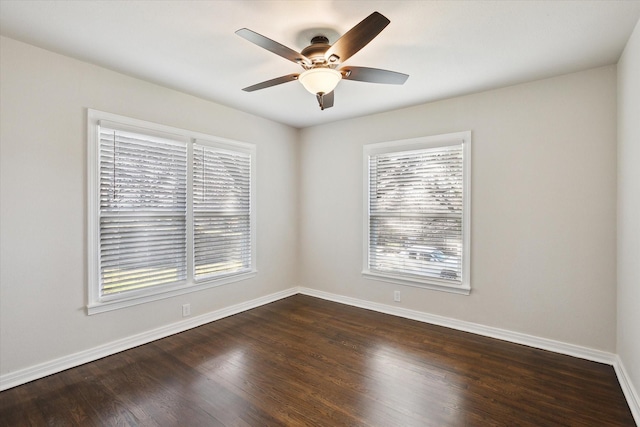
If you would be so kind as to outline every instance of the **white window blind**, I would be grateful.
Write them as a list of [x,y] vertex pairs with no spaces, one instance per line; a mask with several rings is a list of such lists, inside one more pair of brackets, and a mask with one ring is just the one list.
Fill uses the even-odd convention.
[[186,190],[187,152],[186,143],[100,126],[99,137],[99,233],[100,297],[106,297],[124,292],[148,288],[182,281],[186,279]]
[[196,280],[249,271],[252,265],[251,236],[251,155],[244,153],[234,152],[199,144],[194,144],[193,157],[193,222],[194,244],[194,276]]
[[94,110],[88,110],[88,187],[88,252],[88,314],[94,314],[245,280],[256,276],[255,145],[219,138],[209,135]]
[[373,144],[365,149],[367,175],[366,261],[364,273],[373,276],[399,278],[401,283],[412,283],[432,285],[436,289],[449,288],[468,289],[468,229],[468,223],[467,179],[469,162],[465,160],[464,136],[453,138],[447,135],[405,142]]

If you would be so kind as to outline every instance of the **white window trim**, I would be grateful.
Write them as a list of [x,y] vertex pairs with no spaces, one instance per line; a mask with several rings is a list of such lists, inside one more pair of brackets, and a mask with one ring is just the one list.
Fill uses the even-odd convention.
[[[87,214],[88,292],[87,313],[91,315],[202,290],[248,279],[257,276],[256,225],[256,149],[255,145],[145,121],[96,110],[87,109],[88,132],[87,167],[87,195],[88,205]],[[100,121],[111,122],[124,129],[128,127],[147,132],[151,135],[166,134],[172,135],[176,140],[187,141],[188,156],[187,187],[187,282],[159,287],[152,289],[131,292],[127,297],[114,300],[110,298],[100,298],[99,285],[99,255],[100,225],[98,220],[99,212],[99,194],[98,187],[100,170],[98,157],[99,129]],[[251,267],[250,271],[197,281],[193,277],[193,251],[192,178],[193,166],[191,161],[195,142],[221,149],[246,153],[251,156],[251,212]]]
[[[364,145],[363,150],[363,251],[363,263],[362,274],[364,278],[391,283],[459,294],[469,295],[471,290],[470,272],[471,234],[471,131],[463,131],[454,133],[369,144]],[[369,269],[369,168],[369,157],[373,155],[432,148],[462,143],[463,151],[463,243],[462,266],[462,285],[457,285],[435,278],[418,278],[378,272]]]

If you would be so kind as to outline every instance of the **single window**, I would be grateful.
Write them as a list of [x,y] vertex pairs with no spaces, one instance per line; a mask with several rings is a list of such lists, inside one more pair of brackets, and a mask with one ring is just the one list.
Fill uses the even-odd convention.
[[186,240],[186,227],[187,219],[186,204],[187,147],[185,142],[159,138],[141,133],[127,132],[106,126],[100,126],[99,158],[100,170],[99,193],[99,232],[100,294],[103,299],[124,294],[129,291],[154,288],[162,285],[182,282],[187,279]]
[[194,269],[195,280],[199,280],[251,270],[251,215],[250,178],[251,158],[249,154],[221,150],[204,145],[195,144],[193,157]]
[[255,218],[253,206],[253,168],[254,146],[215,138],[183,130],[90,110],[89,115],[89,299],[88,310],[90,314],[140,303],[244,279],[255,275]]
[[370,278],[461,293],[469,293],[470,287],[469,275],[470,197],[470,132],[465,132],[408,140],[366,145],[364,151],[366,176],[365,183],[365,262],[363,273]]

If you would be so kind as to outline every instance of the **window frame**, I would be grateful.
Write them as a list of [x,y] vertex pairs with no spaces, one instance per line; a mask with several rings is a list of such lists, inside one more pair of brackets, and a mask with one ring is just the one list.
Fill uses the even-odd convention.
[[[87,109],[87,280],[87,314],[91,315],[198,291],[252,278],[257,275],[256,242],[256,218],[256,144],[246,143],[114,114],[91,109]],[[100,122],[107,122],[109,126],[154,136],[158,136],[184,142],[187,148],[187,213],[186,238],[187,279],[183,281],[125,293],[120,296],[101,296],[100,287],[100,159],[99,151],[100,137]],[[250,158],[250,241],[251,261],[249,271],[198,280],[194,280],[193,175],[193,144],[205,145],[223,151],[247,154]]]
[[[362,274],[364,278],[397,284],[466,295],[470,295],[471,287],[470,273],[471,243],[471,131],[458,132],[400,140],[366,144],[363,147],[363,253]],[[421,277],[383,272],[369,268],[370,233],[370,157],[383,154],[420,150],[462,144],[463,190],[462,231],[462,244],[461,285],[456,284],[435,278]]]

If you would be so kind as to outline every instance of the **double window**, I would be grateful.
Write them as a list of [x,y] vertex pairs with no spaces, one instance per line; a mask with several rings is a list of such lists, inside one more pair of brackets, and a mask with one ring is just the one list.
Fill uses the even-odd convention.
[[255,274],[255,222],[253,189],[255,146],[91,110],[88,114],[89,196],[89,301],[88,310],[90,314],[248,278]]
[[366,145],[364,149],[365,190],[364,249],[364,263],[363,274],[368,278],[466,294],[470,291],[469,271],[470,261],[470,131],[452,134]]

